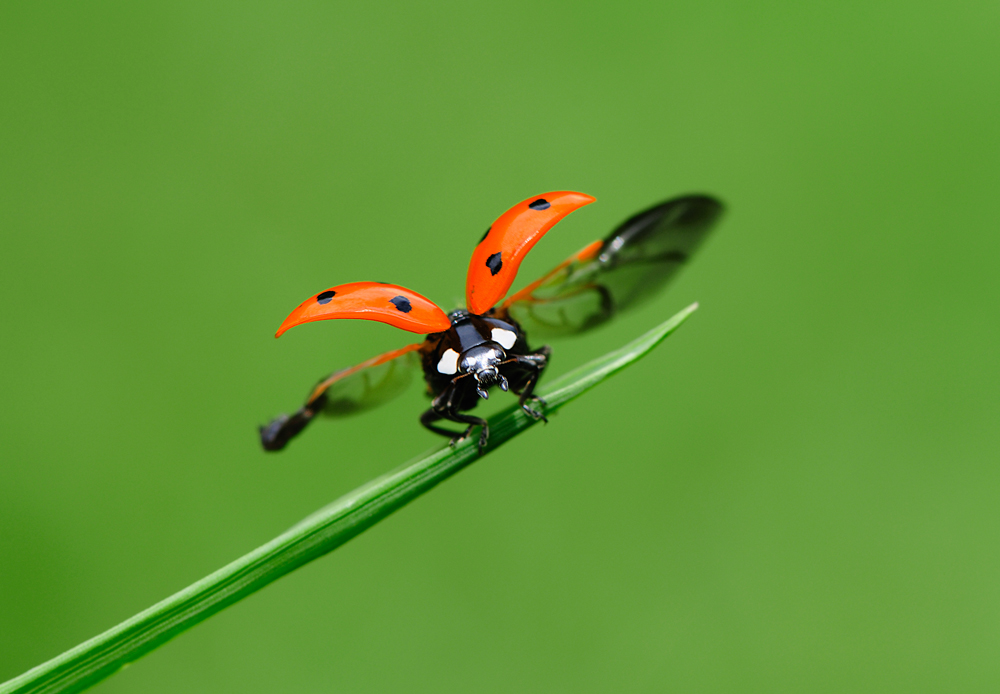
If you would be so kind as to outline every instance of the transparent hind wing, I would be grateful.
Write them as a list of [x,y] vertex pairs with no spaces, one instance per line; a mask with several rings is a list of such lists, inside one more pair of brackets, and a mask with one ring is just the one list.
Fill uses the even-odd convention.
[[520,324],[529,336],[548,337],[579,333],[602,324],[618,313],[641,303],[666,285],[699,247],[723,211],[722,203],[710,196],[691,195],[669,200],[633,216],[620,225],[604,239],[588,246],[562,263],[547,275],[507,299],[500,309]]
[[412,380],[414,371],[420,369],[420,361],[417,351],[422,343],[418,343],[376,357],[354,367],[336,372],[322,381],[314,389],[308,402],[320,407],[323,415],[333,417],[347,416],[380,406],[404,392]]
[[320,381],[311,392],[305,404],[291,416],[282,414],[260,429],[261,444],[266,451],[280,451],[319,414],[331,417],[344,417],[374,408],[396,397],[406,390],[412,379],[414,371],[420,368],[419,349],[423,343],[418,343],[374,357],[353,367],[341,370]]

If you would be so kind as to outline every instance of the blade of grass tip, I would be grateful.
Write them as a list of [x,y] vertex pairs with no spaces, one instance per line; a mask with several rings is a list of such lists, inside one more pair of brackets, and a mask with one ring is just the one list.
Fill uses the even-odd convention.
[[[452,448],[445,445],[357,489],[311,515],[276,538],[128,620],[1,685],[0,694],[78,692],[107,677],[183,631],[303,565],[335,549],[423,493],[479,458],[474,436]],[[681,325],[698,306],[693,304],[636,340],[565,375],[540,390],[546,413],[550,413],[645,355]],[[515,405],[490,419],[491,437],[485,454],[537,423]]]

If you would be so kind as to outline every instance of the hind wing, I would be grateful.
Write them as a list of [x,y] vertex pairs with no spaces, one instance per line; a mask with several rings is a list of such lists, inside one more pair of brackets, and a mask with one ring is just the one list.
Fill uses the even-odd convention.
[[594,242],[569,258],[540,279],[505,300],[498,310],[520,324],[530,336],[548,337],[580,333],[602,324],[618,313],[640,304],[665,286],[700,246],[723,211],[723,205],[717,199],[703,195],[689,195],[664,202],[630,217],[602,240]]
[[311,392],[304,405],[292,415],[280,415],[267,425],[260,428],[262,447],[268,451],[281,450],[319,414],[331,417],[344,417],[374,408],[396,397],[404,391],[411,382],[414,371],[420,368],[419,349],[423,343],[417,343],[372,358],[355,366],[335,372],[318,383]]

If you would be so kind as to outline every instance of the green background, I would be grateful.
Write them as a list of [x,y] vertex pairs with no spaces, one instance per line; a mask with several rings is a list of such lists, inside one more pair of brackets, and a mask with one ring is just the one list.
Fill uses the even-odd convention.
[[995,691],[1000,685],[1000,396],[997,202],[1000,177],[1000,4],[881,3],[349,3],[348,2],[2,3],[0,21],[0,680],[7,679],[132,615],[274,536],[325,503],[439,442],[419,426],[420,387],[381,409],[350,420],[320,423],[279,456],[261,453],[254,426],[298,405],[318,376],[411,341],[412,336],[373,322],[327,322],[298,328],[276,342],[272,332],[297,303],[332,284],[368,279],[403,284],[450,308],[461,301],[467,258],[486,225],[513,203],[546,190],[574,188],[599,199],[555,227],[521,267],[521,285],[646,205],[682,192],[712,192],[730,204],[725,221],[668,293],[591,335],[553,343],[558,374],[624,343],[696,299],[703,309],[650,357],[336,552],[212,618],[99,686],[101,692],[609,692]]

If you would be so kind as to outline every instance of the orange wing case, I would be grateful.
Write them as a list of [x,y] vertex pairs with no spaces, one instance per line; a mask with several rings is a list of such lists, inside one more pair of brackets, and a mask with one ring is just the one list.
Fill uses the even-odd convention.
[[506,293],[515,279],[517,271],[523,259],[540,238],[560,220],[578,208],[595,201],[593,197],[582,193],[569,191],[554,191],[530,198],[514,206],[497,219],[473,252],[467,276],[466,300],[468,309],[475,314],[483,314],[493,307]]
[[395,285],[372,282],[356,282],[336,286],[307,299],[288,316],[278,329],[276,337],[280,336],[290,328],[303,323],[321,320],[347,318],[379,321],[414,333],[425,334],[446,331],[451,327],[449,319],[442,309],[426,298],[411,290]]

